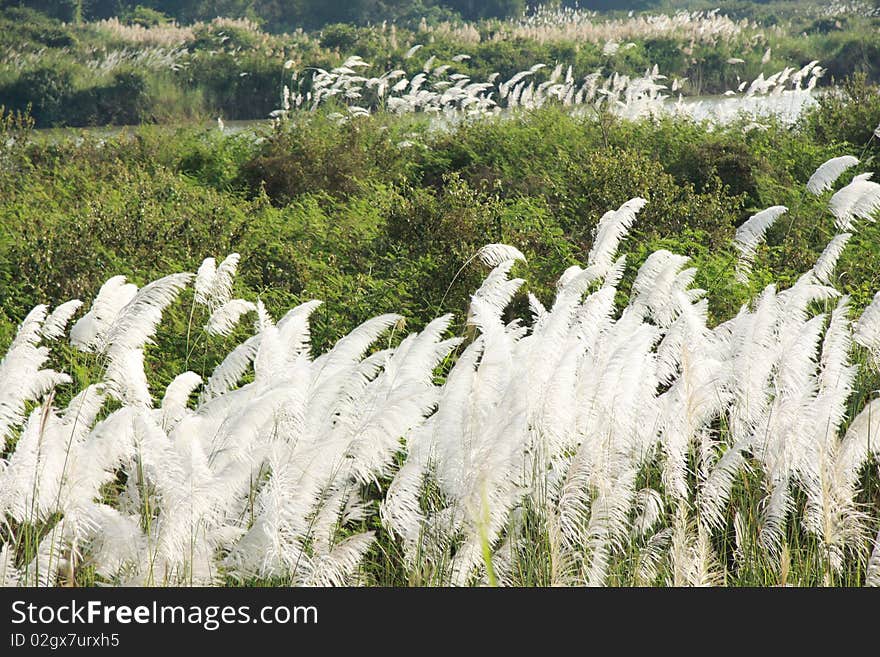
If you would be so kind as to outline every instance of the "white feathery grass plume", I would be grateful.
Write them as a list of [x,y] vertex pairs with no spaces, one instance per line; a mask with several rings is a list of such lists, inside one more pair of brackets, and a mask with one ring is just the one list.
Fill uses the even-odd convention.
[[857,176],[847,185],[836,192],[829,201],[829,208],[834,216],[837,229],[843,231],[853,231],[855,219],[862,219],[872,222],[874,221],[873,215],[880,209],[880,184],[867,179],[870,174],[862,174]]
[[404,55],[404,58],[407,59],[411,58],[417,51],[423,47],[423,44],[416,44],[409,49]]
[[751,448],[762,465],[767,493],[763,510],[760,540],[763,546],[776,556],[783,546],[786,523],[793,507],[792,490],[795,476],[802,463],[802,455],[807,451],[809,439],[808,411],[815,397],[815,357],[825,319],[821,315],[805,321],[797,321],[790,329],[782,331],[776,365],[778,372],[773,383],[773,398],[766,417],[756,429]]
[[781,318],[780,328],[785,329],[807,320],[811,315],[809,305],[815,302],[827,301],[839,297],[840,293],[832,287],[818,283],[811,269],[800,276],[793,286],[780,292],[778,298],[783,314]]
[[48,309],[46,305],[38,305],[33,308],[19,325],[15,336],[6,353],[9,354],[20,348],[26,346],[34,348],[39,343],[41,336],[41,329],[46,318]]
[[695,269],[681,269],[689,262],[689,258],[662,249],[652,253],[640,267],[632,288],[632,300],[629,307],[641,317],[648,315],[660,326],[664,328],[671,326],[682,309],[682,304],[694,301],[702,295],[703,290],[689,289],[696,273]]
[[652,488],[643,488],[636,493],[633,506],[636,515],[633,524],[632,531],[639,537],[644,537],[650,534],[652,531],[661,520],[664,509],[663,499],[660,493],[656,490]]
[[[583,440],[566,473],[559,500],[562,533],[568,550],[579,550],[578,546],[586,546],[583,570],[584,582],[595,585],[604,582],[612,555],[629,539],[629,510],[636,495],[635,482],[636,473],[655,442],[658,409],[654,398],[657,382],[651,350],[657,339],[657,330],[642,322],[638,314],[625,311],[612,330],[602,334],[603,339],[582,363],[578,396],[583,400],[577,423],[578,433],[583,436],[598,435],[602,440]],[[617,378],[620,388],[610,383]],[[613,387],[624,394],[612,393]]]
[[746,551],[750,544],[748,540],[749,533],[745,518],[739,510],[735,510],[733,518],[734,540],[735,547],[733,556],[736,562],[742,563],[746,556]]
[[497,243],[495,244],[488,244],[482,247],[478,252],[478,256],[482,263],[491,267],[495,267],[504,262],[509,260],[514,261],[526,261],[525,256],[517,248],[504,244]]
[[75,323],[70,332],[70,342],[84,351],[92,351],[102,343],[105,335],[112,326],[121,310],[134,298],[138,290],[137,286],[126,282],[125,277],[120,275],[108,279],[101,287],[88,312]]
[[699,354],[697,363],[718,359],[714,352],[718,345],[707,327],[708,301],[703,299],[693,303],[689,300],[681,297],[682,291],[676,290],[674,294],[679,297],[678,305],[681,312],[669,327],[656,349],[658,365],[658,377],[665,384],[672,384],[676,374],[680,371],[685,359],[688,355]]
[[231,297],[233,281],[235,276],[240,258],[239,253],[231,253],[220,264],[217,268],[211,286],[209,294],[217,306],[227,302]]
[[204,328],[209,335],[226,336],[230,335],[243,315],[257,310],[255,303],[240,299],[231,299],[214,310]]
[[[436,402],[436,394],[430,374],[443,358],[458,344],[459,340],[439,341],[440,336],[449,324],[450,316],[446,316],[436,319],[423,331],[406,339],[385,362],[383,370],[372,382],[370,394],[365,395],[362,402],[352,407],[352,419],[357,418],[350,425],[349,445],[345,453],[351,460],[351,474],[359,482],[366,483],[379,476],[387,476],[395,453],[400,449],[399,437],[421,422],[433,409]],[[346,427],[343,422],[337,426]]]
[[817,168],[808,181],[806,187],[808,191],[814,195],[819,195],[823,192],[830,189],[842,173],[859,163],[858,158],[848,155],[829,159]]
[[44,339],[56,339],[62,337],[69,321],[72,317],[82,305],[81,300],[72,300],[59,305],[48,315],[41,328],[41,333]]
[[[101,487],[114,479],[124,457],[130,453],[129,442],[126,438],[125,422],[120,422],[118,418],[124,420],[126,413],[121,409],[107,418],[103,425],[95,425],[96,419],[104,406],[106,399],[103,384],[92,384],[74,397],[63,412],[60,423],[53,422],[50,429],[57,433],[56,444],[63,449],[66,465],[63,469],[58,503],[65,516],[65,533],[81,539],[88,530],[87,512],[99,494]],[[111,427],[112,436],[102,435],[97,426]]]
[[734,240],[734,244],[740,253],[736,269],[736,279],[742,283],[747,283],[758,245],[762,242],[767,231],[783,213],[787,212],[787,206],[773,206],[753,215],[737,229]]
[[279,338],[282,342],[287,352],[288,359],[292,360],[304,356],[308,356],[311,348],[309,320],[312,314],[321,306],[322,302],[317,300],[313,300],[303,303],[287,312],[278,322]]
[[70,382],[70,376],[47,369],[40,369],[49,357],[49,348],[39,345],[46,315],[46,307],[41,305],[31,310],[19,326],[16,334],[6,353],[0,363],[0,448],[9,438],[10,430],[24,420],[26,405],[49,393],[54,387]]
[[491,324],[495,318],[508,304],[524,282],[524,279],[509,279],[507,276],[514,264],[515,260],[504,260],[492,270],[478,290],[473,295],[468,311],[467,322],[483,329],[485,323]]
[[[119,310],[111,321],[97,323],[98,314],[92,322],[86,324],[80,343],[81,348],[107,354],[106,377],[109,391],[122,401],[143,407],[152,407],[152,402],[144,369],[143,345],[150,343],[165,310],[194,276],[188,273],[179,273],[167,276],[152,282],[135,292],[128,302]],[[111,303],[121,298],[120,293],[114,291],[125,290],[119,280],[111,289],[110,297]],[[89,313],[102,307],[97,298]],[[97,326],[100,330],[93,334],[92,330]],[[71,342],[77,325],[71,333]],[[87,313],[80,322],[89,317]]]
[[330,351],[318,357],[315,361],[315,366],[323,377],[330,378],[341,371],[345,371],[360,360],[371,344],[375,342],[382,333],[400,324],[403,319],[400,315],[387,313],[368,320],[364,322],[338,341]]
[[754,430],[759,427],[769,411],[771,377],[778,355],[777,326],[781,315],[780,304],[774,285],[769,285],[760,296],[752,313],[744,307],[735,318],[717,327],[713,332],[725,347],[720,355],[730,362],[731,377],[728,381],[732,400],[726,410],[731,436],[730,443],[747,449],[752,443]]
[[587,586],[601,586],[605,584],[613,554],[621,549],[627,533],[629,519],[628,515],[635,497],[634,485],[636,473],[633,469],[628,469],[612,477],[596,478],[598,486],[594,499],[590,507],[589,521],[585,530],[585,535],[588,558],[585,565],[584,580]]
[[595,230],[593,245],[588,256],[588,266],[595,265],[604,273],[611,268],[621,240],[627,233],[635,220],[637,214],[647,202],[644,198],[636,197],[624,203],[616,210],[606,212],[599,221]]
[[843,251],[852,235],[852,233],[842,233],[835,236],[827,245],[813,267],[812,271],[818,282],[825,285],[830,285],[831,276]]
[[842,295],[832,316],[823,342],[817,393],[809,409],[814,438],[804,451],[806,458],[802,458],[797,472],[807,496],[803,526],[822,541],[827,565],[836,572],[840,571],[846,551],[858,553],[865,537],[865,516],[856,503],[858,473],[847,470],[852,464],[840,459],[841,445],[838,436],[846,416],[848,400],[852,392],[857,369],[848,363],[851,344],[851,329],[848,314],[848,297]]
[[699,520],[709,529],[718,529],[725,523],[724,513],[729,502],[736,477],[741,471],[746,470],[746,458],[740,445],[734,445],[726,450],[721,457],[706,465],[707,472],[703,474],[698,493],[699,509]]
[[12,587],[19,586],[21,577],[19,572],[15,565],[15,554],[9,541],[0,548],[0,587]]
[[860,469],[872,456],[876,458],[880,455],[880,399],[874,399],[863,408],[851,422],[840,443],[837,458],[836,469],[843,474],[849,484],[854,486]]
[[[440,486],[454,499],[461,498],[467,474],[465,467],[466,454],[470,446],[468,400],[473,397],[477,363],[483,348],[483,340],[479,338],[465,349],[456,362],[439,394],[437,412],[420,428],[409,432],[407,437],[408,457],[390,486],[382,511],[382,517],[386,519],[389,529],[404,539],[406,560],[413,563],[418,553],[426,549],[431,553],[440,551],[445,538],[445,523],[437,522],[435,514],[426,514],[422,511],[419,497],[423,482],[430,470]],[[434,523],[434,529],[428,529]]]
[[390,533],[403,539],[405,561],[412,566],[419,550],[417,544],[426,522],[419,498],[426,481],[429,464],[433,422],[429,419],[423,426],[410,432],[407,438],[407,455],[405,463],[399,468],[388,488],[385,496],[380,505],[380,517],[382,524]]
[[[56,455],[56,446],[47,439],[45,428],[51,408],[37,406],[29,415],[16,444],[16,449],[9,458],[0,476],[0,515],[19,522],[32,522],[36,524],[50,516],[53,510],[45,504],[46,497],[57,491],[58,474],[55,470],[59,465]],[[44,471],[48,467],[52,470],[48,474]]]
[[197,271],[194,284],[195,294],[195,303],[206,306],[213,311],[222,306],[231,300],[232,288],[240,257],[239,253],[233,253],[227,256],[217,267],[215,258],[209,257],[204,260]]
[[861,315],[855,324],[854,337],[854,341],[867,349],[875,366],[880,368],[880,291],[873,298],[871,302],[863,311]]
[[119,312],[103,338],[103,348],[117,348],[130,349],[139,348],[149,343],[160,321],[164,309],[174,301],[180,292],[192,279],[194,275],[187,273],[170,274],[150,283],[137,291],[133,297]]
[[308,584],[316,586],[343,586],[350,585],[352,576],[375,540],[375,533],[370,531],[350,536],[334,546],[330,552],[315,559],[311,571]]
[[126,404],[146,408],[151,408],[153,404],[144,367],[144,353],[142,348],[114,348],[105,368],[104,379],[108,392],[118,400]]
[[546,315],[546,309],[539,299],[532,293],[528,293],[529,307],[531,313],[534,321],[536,323],[540,322]]
[[195,298],[195,302],[202,305],[208,305],[213,282],[216,276],[217,267],[215,258],[209,257],[204,259],[197,271],[194,284]]
[[649,586],[655,584],[660,572],[660,567],[668,553],[672,534],[672,529],[666,528],[651,535],[644,545],[639,549],[638,553],[635,577],[633,584],[637,586]]
[[193,372],[184,372],[176,377],[167,387],[161,405],[161,425],[165,431],[170,431],[183,417],[186,413],[190,396],[202,382],[202,377]]
[[617,288],[624,275],[627,259],[626,255],[621,255],[613,264],[606,274],[605,279],[603,283],[603,287],[610,288]]
[[832,314],[823,342],[819,364],[820,368],[817,380],[818,386],[814,411],[819,420],[815,425],[820,435],[818,442],[824,442],[829,445],[836,444],[836,437],[846,415],[846,404],[852,392],[857,370],[850,362],[850,355],[852,348],[852,323],[849,317],[849,297],[842,294]]
[[675,586],[714,586],[723,582],[723,573],[710,544],[707,532],[698,524],[694,527],[684,506],[679,504],[673,521],[670,556],[672,563],[672,579],[670,583]]
[[127,573],[139,570],[144,557],[148,552],[148,539],[140,528],[140,520],[137,516],[124,513],[105,504],[97,504],[89,511],[89,519],[94,529],[88,541],[88,549],[98,574],[111,580],[120,579]]
[[[664,457],[662,478],[666,491],[680,501],[689,498],[689,487],[687,482],[689,446],[697,443],[701,449],[699,479],[701,484],[708,477],[709,441],[705,434],[711,422],[722,413],[729,398],[726,364],[717,357],[718,345],[706,326],[707,304],[704,300],[695,305],[683,304],[682,313],[667,333],[657,350],[659,374],[672,381],[668,391],[660,396],[663,412],[660,428]],[[722,487],[717,493],[723,498],[725,492]]]
[[[865,586],[876,587],[880,587],[880,531],[878,531],[868,563],[865,582]],[[1,559],[3,554],[0,554]]]
[[[573,281],[586,271],[578,265],[573,265],[564,270],[564,271],[557,281],[557,291],[560,291],[564,289]],[[590,282],[592,282],[592,275],[590,278]]]
[[245,373],[252,364],[259,348],[261,336],[257,334],[249,338],[233,349],[215,369],[207,381],[199,400],[200,405],[204,404],[213,398],[220,397],[234,388],[241,380]]

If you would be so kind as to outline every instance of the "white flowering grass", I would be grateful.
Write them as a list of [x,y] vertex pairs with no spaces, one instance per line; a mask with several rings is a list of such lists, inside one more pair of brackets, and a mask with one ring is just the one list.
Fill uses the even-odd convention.
[[[0,578],[5,585],[55,585],[86,581],[125,585],[207,585],[249,582],[307,585],[370,584],[380,571],[398,569],[397,582],[449,585],[534,583],[572,585],[635,584],[710,585],[739,582],[878,583],[877,509],[860,498],[867,466],[880,455],[878,400],[855,406],[857,378],[880,362],[880,322],[875,300],[858,318],[830,281],[850,234],[837,235],[813,267],[785,290],[769,284],[734,316],[712,327],[708,322],[707,291],[693,287],[696,273],[685,256],[659,249],[639,266],[625,305],[619,302],[625,259],[618,251],[647,201],[636,197],[600,218],[586,262],[563,271],[549,306],[531,295],[529,315],[511,320],[507,309],[526,282],[514,275],[527,256],[511,245],[489,244],[473,257],[490,271],[470,301],[465,336],[450,335],[451,316],[440,316],[420,331],[404,335],[402,317],[390,313],[369,319],[322,354],[312,353],[308,319],[320,303],[312,300],[274,318],[259,301],[232,298],[238,255],[205,260],[195,273],[174,273],[139,288],[118,276],[109,279],[89,305],[37,306],[25,319],[0,364],[0,516]],[[208,322],[190,334],[228,335],[249,325],[251,333],[207,376],[183,370],[161,391],[149,380],[144,358],[167,309],[188,287]],[[44,365],[63,339],[102,364],[100,379],[56,400],[73,379]],[[775,206],[746,221],[736,242],[744,260],[751,262],[782,206]]]

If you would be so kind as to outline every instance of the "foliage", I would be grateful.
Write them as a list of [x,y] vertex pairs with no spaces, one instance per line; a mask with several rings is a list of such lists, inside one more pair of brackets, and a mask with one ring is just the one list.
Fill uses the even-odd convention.
[[[312,354],[310,318],[321,301],[306,300],[276,319],[261,299],[234,297],[240,254],[202,260],[196,272],[169,274],[140,288],[119,275],[106,280],[87,311],[66,329],[83,305],[79,300],[29,311],[0,365],[2,468],[0,472],[0,584],[13,586],[96,584],[161,586],[253,583],[297,585],[408,584],[461,585],[559,585],[880,584],[880,543],[876,531],[877,400],[867,399],[880,361],[880,293],[855,319],[847,297],[829,285],[849,233],[836,236],[813,266],[783,290],[772,283],[722,322],[712,326],[689,258],[662,248],[650,252],[629,280],[618,248],[649,201],[636,196],[601,216],[583,265],[566,267],[548,304],[530,293],[527,308],[514,302],[525,281],[510,274],[527,260],[518,248],[497,242],[478,248],[465,263],[492,268],[466,306],[466,325],[454,328],[448,313],[413,332],[398,313],[369,318],[319,355]],[[467,188],[450,179],[449,223],[408,224],[410,241],[468,229],[480,219],[461,213],[476,201]],[[751,266],[759,243],[787,207],[775,206],[751,216],[736,233],[737,247]],[[819,201],[855,161],[843,169],[826,161],[813,175],[809,192]],[[166,377],[154,367],[168,348],[185,353],[181,369]],[[875,213],[880,207],[880,185],[870,183]],[[65,360],[57,370],[47,367],[51,353]],[[375,549],[388,556],[383,567],[368,553]],[[251,332],[241,320],[255,314]]]
[[[326,412],[317,399],[315,418],[346,418],[338,430],[321,422],[308,435],[346,439],[320,442],[359,455],[327,490],[353,503],[322,517],[336,529],[316,543],[297,523],[322,511],[322,503],[296,508],[290,535],[298,536],[263,564],[246,559],[256,549],[223,530],[212,545],[161,543],[168,580],[142,570],[144,552],[129,556],[136,570],[116,569],[87,542],[94,564],[67,561],[59,581],[375,584],[480,583],[487,553],[502,583],[864,584],[878,507],[876,464],[863,451],[830,474],[807,458],[795,467],[743,439],[736,422],[781,421],[769,435],[802,442],[816,426],[816,390],[836,390],[825,371],[840,373],[842,401],[823,397],[842,421],[817,438],[835,454],[876,390],[879,340],[867,328],[877,290],[880,226],[862,217],[822,285],[813,285],[811,270],[838,230],[828,199],[877,166],[878,90],[865,77],[820,97],[818,106],[794,126],[768,121],[764,129],[749,129],[745,121],[712,127],[675,117],[626,121],[609,114],[576,115],[552,106],[438,126],[422,116],[381,113],[340,122],[332,106],[243,132],[213,128],[145,126],[112,134],[86,133],[72,138],[35,131],[27,113],[0,112],[0,353],[6,353],[21,325],[47,325],[32,308],[94,297],[103,282],[122,274],[140,287],[171,272],[196,272],[206,255],[242,254],[229,293],[246,314],[228,336],[203,330],[217,308],[198,301],[182,277],[167,282],[179,299],[164,308],[144,350],[142,379],[113,379],[112,355],[99,356],[53,337],[45,365],[73,379],[68,385],[52,373],[34,380],[56,382],[54,396],[29,396],[4,448],[1,469],[46,426],[52,441],[65,427],[61,412],[85,387],[109,380],[112,400],[94,418],[116,418],[119,437],[135,414],[137,441],[159,410],[159,398],[181,372],[193,371],[206,380],[229,352],[253,333],[272,334],[273,319],[314,298],[308,333],[289,340],[307,342],[315,356],[327,352],[365,320],[382,313],[400,313],[378,323],[387,329],[367,350],[373,361],[347,360],[340,379],[303,360],[297,365],[333,389],[351,374],[350,385],[337,397],[354,405]],[[773,407],[766,417],[741,407],[736,375],[709,397],[679,406],[675,376],[649,389],[626,414],[621,393],[589,418],[589,432],[540,423],[580,404],[535,407],[537,398],[521,387],[562,339],[552,331],[526,343],[515,318],[534,335],[542,305],[562,318],[545,326],[568,327],[582,307],[564,310],[570,267],[594,260],[600,238],[616,216],[622,226],[622,268],[592,281],[617,304],[599,323],[620,342],[608,364],[592,363],[580,383],[649,381],[661,339],[679,345],[661,303],[664,298],[688,316],[693,339],[680,343],[701,346],[748,333],[763,298],[770,328],[749,367],[778,363],[760,397]],[[466,358],[519,363],[505,349],[529,355],[518,367],[478,384],[493,411],[463,419],[478,441],[467,458],[501,454],[499,436],[519,435],[517,454],[539,455],[525,434],[490,422],[516,419],[516,405],[562,444],[538,472],[571,467],[574,453],[603,460],[610,454],[578,451],[604,431],[623,438],[655,426],[657,403],[669,423],[701,408],[716,408],[695,432],[648,438],[637,451],[646,455],[629,480],[629,469],[602,471],[610,477],[574,488],[586,497],[558,497],[557,479],[539,480],[542,485],[508,488],[524,472],[522,459],[481,469],[490,505],[489,526],[481,526],[483,515],[458,515],[481,504],[481,492],[420,462],[414,432],[453,374],[478,372]],[[133,443],[120,446],[118,460],[98,461],[106,478],[96,495],[69,498],[102,504],[129,515],[124,528],[134,550],[153,528],[198,511],[175,496],[174,477],[198,463],[198,453],[136,452]],[[55,547],[46,542],[62,512],[70,528],[92,526],[74,505],[56,509],[48,501],[37,517],[23,521],[17,493],[0,497],[8,516],[0,572],[32,575],[41,547],[70,554],[70,534]],[[225,502],[204,501],[209,509],[245,509],[256,518],[291,491],[274,492],[271,472],[297,473],[270,430],[255,444],[253,471],[230,466],[227,481],[213,489]],[[455,351],[449,342],[415,368],[420,409],[374,367],[408,332],[422,331],[423,345],[463,338]],[[487,244],[511,244],[524,256],[509,273],[525,281],[473,297],[488,271],[477,254]],[[693,286],[689,274],[672,267],[667,278],[683,288],[648,295],[644,278],[663,250],[691,259]],[[702,478],[724,460],[745,455],[718,513],[704,502],[712,490]],[[351,420],[365,407],[390,414],[373,417],[383,429],[381,450],[357,452]],[[621,524],[586,515],[601,490],[634,495]],[[817,196],[803,186],[824,161],[847,154],[859,160]],[[113,111],[152,112],[136,70],[108,78],[107,86],[142,100]],[[249,391],[286,385],[285,368],[263,370],[272,353],[240,378]],[[413,529],[451,520],[456,531],[421,551]],[[207,514],[205,527],[227,526],[258,536],[255,526]],[[633,221],[626,212],[605,215],[636,196],[645,200]],[[186,395],[175,412],[215,416]],[[752,272],[744,284],[736,280],[739,253],[748,253]],[[844,476],[830,497],[814,485],[822,476]],[[755,215],[778,204],[787,211],[756,228]],[[743,368],[745,351],[715,372],[722,378]],[[850,298],[804,301],[829,285]],[[77,446],[106,456],[99,431]],[[407,472],[425,474],[425,487],[407,488]],[[25,336],[15,343],[37,358],[38,344]],[[406,510],[418,509],[427,524],[408,524]],[[134,412],[130,394],[156,408]],[[289,567],[299,549],[310,570]],[[433,319],[452,312],[453,320],[425,331]],[[613,547],[608,562],[597,557],[608,539]],[[457,452],[447,452],[446,473],[454,472]],[[656,523],[635,520],[659,507]],[[113,514],[101,509],[105,537]],[[275,418],[269,398],[257,410]],[[793,484],[768,496],[786,475]],[[691,290],[707,290],[705,309]],[[587,471],[566,470],[577,483]],[[634,427],[612,418],[638,417]],[[575,524],[559,525],[574,510]]]

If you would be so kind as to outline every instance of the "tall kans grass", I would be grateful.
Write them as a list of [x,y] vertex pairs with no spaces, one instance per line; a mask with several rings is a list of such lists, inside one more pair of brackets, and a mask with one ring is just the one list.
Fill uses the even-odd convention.
[[[511,304],[524,281],[512,276],[523,254],[511,245],[489,244],[463,266],[490,268],[484,282],[471,298],[464,336],[449,336],[450,316],[438,317],[419,332],[405,335],[403,318],[392,314],[373,317],[317,357],[311,353],[308,318],[320,302],[311,300],[274,319],[260,301],[232,298],[238,256],[205,260],[196,273],[173,273],[139,289],[119,275],[108,280],[85,312],[66,330],[82,303],[37,307],[28,315],[0,365],[0,512],[3,518],[0,577],[5,585],[136,584],[557,584],[561,585],[880,584],[879,510],[876,496],[876,458],[880,450],[880,400],[865,401],[860,385],[880,364],[880,296],[857,318],[831,283],[835,263],[851,235],[880,208],[880,186],[861,173],[844,185],[837,182],[857,160],[845,156],[823,164],[807,184],[808,193],[825,196],[838,233],[813,267],[785,290],[771,284],[733,317],[713,327],[707,322],[707,292],[693,287],[695,271],[684,257],[663,249],[648,256],[628,291],[621,284],[626,259],[617,250],[647,201],[637,197],[601,217],[587,261],[562,272],[551,305],[530,295],[528,316],[518,316]],[[145,356],[156,357],[154,341],[164,311],[189,286],[193,291],[185,348],[194,361],[207,335],[228,335],[247,321],[254,329],[208,377],[183,371],[162,391],[148,378]],[[72,392],[70,376],[45,368],[52,349],[65,339],[101,367],[101,378]],[[753,215],[737,232],[737,275],[744,280],[768,228],[788,210],[778,205]]]

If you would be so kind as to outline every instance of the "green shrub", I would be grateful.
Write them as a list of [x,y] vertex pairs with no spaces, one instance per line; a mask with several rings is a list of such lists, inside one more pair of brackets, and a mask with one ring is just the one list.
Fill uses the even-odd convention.
[[73,73],[70,68],[38,68],[23,72],[16,82],[0,90],[0,94],[12,109],[23,111],[29,107],[38,127],[43,127],[65,124],[69,105],[76,93]]
[[880,152],[880,144],[876,138],[872,138],[873,131],[880,126],[880,86],[869,84],[866,73],[859,73],[845,80],[839,88],[820,97],[817,107],[807,113],[803,121],[812,139],[818,142],[831,143],[846,143],[861,146],[872,140],[875,152]]
[[141,5],[137,5],[128,16],[128,20],[133,24],[145,27],[153,27],[169,23],[172,20],[164,13],[155,9]]
[[204,50],[223,50],[230,51],[239,49],[248,50],[255,48],[259,42],[259,36],[256,32],[243,28],[230,25],[202,24],[195,29],[194,38],[188,46],[191,51]]

